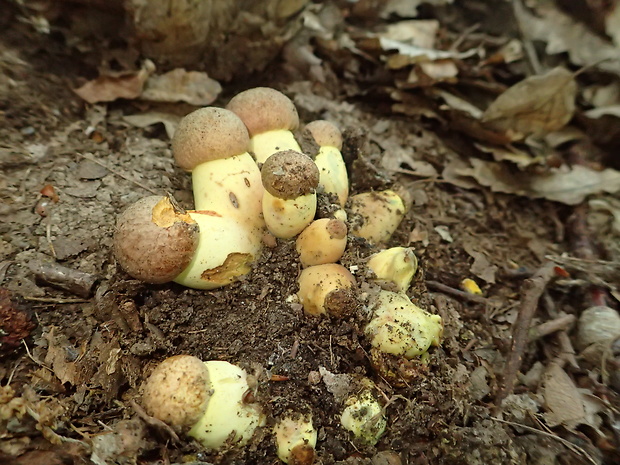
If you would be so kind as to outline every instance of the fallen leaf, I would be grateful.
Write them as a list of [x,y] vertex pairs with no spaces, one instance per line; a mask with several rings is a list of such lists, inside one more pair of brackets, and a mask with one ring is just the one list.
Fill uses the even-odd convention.
[[585,24],[575,20],[557,8],[554,2],[537,2],[536,15],[529,11],[519,2],[515,2],[515,13],[519,23],[520,29],[526,38],[532,41],[542,41],[547,43],[546,53],[552,55],[562,53],[568,53],[571,62],[580,66],[594,66],[603,70],[620,74],[620,53],[614,45],[589,29]]
[[595,171],[579,164],[571,168],[564,166],[557,169],[551,169],[547,174],[536,174],[518,171],[505,164],[472,158],[469,165],[459,160],[454,160],[447,164],[442,174],[443,179],[459,187],[472,188],[471,180],[467,178],[473,178],[482,186],[490,187],[492,191],[515,194],[532,198],[543,198],[571,205],[579,204],[589,195],[602,192],[613,193],[620,191],[620,172],[612,169],[606,169],[602,171]]
[[406,20],[388,25],[385,32],[379,34],[379,37],[391,40],[398,41],[423,48],[432,49],[435,44],[435,39],[440,26],[438,20]]
[[609,106],[595,108],[584,112],[584,115],[589,118],[596,119],[600,118],[604,116],[614,116],[620,118],[620,105],[613,105]]
[[474,249],[470,243],[465,242],[464,247],[465,251],[474,259],[474,261],[470,268],[470,272],[479,278],[491,284],[495,283],[495,277],[498,267],[490,262],[485,254]]
[[449,231],[449,230],[448,226],[443,225],[439,225],[435,227],[434,228],[434,229],[439,235],[443,240],[451,244],[454,240]]
[[176,102],[183,101],[196,106],[205,106],[210,104],[215,100],[222,90],[221,85],[216,80],[212,79],[204,72],[190,71],[181,68],[177,68],[165,74],[156,76],[150,76],[146,82],[144,89],[141,95],[141,99],[145,100],[161,102]]
[[543,395],[547,411],[545,417],[548,426],[553,427],[562,425],[569,429],[573,429],[578,425],[584,422],[586,414],[583,403],[581,394],[572,380],[566,373],[562,367],[555,363],[551,363],[547,368],[543,377]]
[[149,76],[155,69],[153,63],[147,60],[144,66],[139,71],[115,76],[102,75],[95,79],[74,90],[75,93],[90,104],[101,102],[110,102],[120,98],[129,99],[137,99],[142,93],[144,85]]
[[422,4],[429,4],[438,6],[453,3],[454,0],[388,0],[381,13],[381,18],[388,18],[393,14],[402,17],[413,17],[417,16],[417,9]]
[[508,134],[512,140],[521,140],[529,136],[539,137],[563,127],[569,122],[575,112],[575,99],[577,88],[573,73],[561,67],[557,67],[543,75],[529,77],[513,86],[500,95],[487,109],[482,116],[482,122],[488,127],[496,131],[502,131]]

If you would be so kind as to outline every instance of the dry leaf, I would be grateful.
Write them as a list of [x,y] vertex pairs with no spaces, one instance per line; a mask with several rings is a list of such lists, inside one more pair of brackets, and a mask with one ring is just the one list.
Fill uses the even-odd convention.
[[380,37],[391,40],[398,41],[424,48],[431,49],[434,47],[437,33],[439,29],[439,22],[436,20],[407,20],[388,25],[384,33],[379,34]]
[[608,41],[592,31],[584,24],[575,20],[555,7],[555,2],[537,2],[536,14],[533,14],[522,6],[520,2],[515,2],[515,10],[520,28],[526,38],[532,41],[542,41],[547,43],[546,53],[551,55],[568,52],[571,62],[577,65],[584,66],[595,65],[600,69],[620,74],[620,53],[617,48]]
[[502,163],[489,162],[478,159],[470,159],[471,166],[457,159],[447,164],[442,174],[446,181],[458,186],[466,188],[472,188],[471,178],[475,179],[482,186],[490,187],[492,191],[515,194],[533,198],[543,198],[571,205],[579,204],[589,195],[602,192],[615,193],[620,191],[620,172],[612,169],[598,171],[579,165],[570,168],[566,167],[551,170],[545,174],[535,174],[527,172],[519,172]]
[[575,110],[575,98],[577,90],[577,86],[572,73],[560,66],[543,75],[530,77],[511,87],[502,94],[487,108],[482,117],[482,122],[491,129],[507,133],[512,140],[521,140],[529,136],[539,137],[563,127],[570,121]]
[[584,422],[586,414],[583,403],[582,396],[573,381],[559,365],[555,363],[551,363],[548,367],[543,377],[543,394],[547,410],[545,416],[548,426],[552,427],[562,425],[570,429],[574,429],[578,425]]
[[141,95],[145,83],[149,76],[155,69],[153,63],[147,60],[142,69],[137,72],[128,74],[123,74],[116,76],[110,76],[104,75],[88,82],[79,88],[73,90],[76,94],[89,103],[110,102],[120,98],[129,99],[135,99]]
[[205,106],[210,104],[215,100],[222,90],[221,85],[216,80],[212,79],[204,72],[190,71],[189,72],[184,69],[178,68],[162,75],[148,77],[140,99],[161,102],[176,102],[183,101],[196,106]]
[[490,262],[485,254],[474,249],[471,243],[465,241],[464,248],[468,255],[475,259],[470,268],[470,272],[479,278],[491,284],[495,284],[495,277],[498,267]]
[[402,17],[413,17],[417,16],[417,9],[422,4],[429,4],[438,6],[453,3],[454,0],[388,0],[381,13],[381,18],[388,18],[393,14]]

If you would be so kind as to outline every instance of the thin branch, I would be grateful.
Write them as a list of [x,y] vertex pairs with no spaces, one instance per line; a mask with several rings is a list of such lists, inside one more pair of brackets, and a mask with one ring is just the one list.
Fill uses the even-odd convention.
[[513,327],[512,345],[510,353],[507,360],[504,372],[503,383],[497,395],[495,402],[495,411],[499,410],[504,399],[512,392],[517,375],[520,369],[525,351],[529,340],[528,335],[532,319],[538,306],[538,303],[548,283],[555,276],[554,264],[551,262],[546,262],[531,278],[524,280],[522,287],[522,296],[517,318]]

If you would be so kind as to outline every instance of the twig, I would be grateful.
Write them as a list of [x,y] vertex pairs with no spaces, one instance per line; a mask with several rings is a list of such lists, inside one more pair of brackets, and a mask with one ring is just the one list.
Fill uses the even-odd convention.
[[504,372],[503,383],[497,395],[495,402],[495,411],[499,410],[504,399],[512,392],[517,375],[522,363],[523,355],[527,346],[528,340],[528,334],[532,319],[537,309],[539,300],[549,282],[555,274],[553,263],[547,262],[531,278],[527,279],[523,282],[521,295],[522,296],[517,318],[513,327],[512,345],[510,353],[507,360]]
[[468,293],[451,287],[436,281],[428,280],[430,281],[426,281],[426,286],[430,289],[441,292],[466,301],[477,303],[485,305],[491,305],[491,302],[487,298],[477,295]]
[[489,418],[495,421],[506,424],[512,426],[524,429],[533,433],[548,437],[558,441],[570,450],[580,454],[587,458],[589,462],[595,465],[599,464],[582,448],[559,436],[555,434],[551,433],[535,428],[522,424],[490,416]]
[[[566,330],[557,332],[556,337],[560,350],[560,359],[569,363],[574,368],[579,368],[575,355],[576,354],[569,336]],[[556,308],[555,304],[548,291],[545,291],[542,297],[542,304],[550,317],[555,318],[559,316],[559,313]]]
[[30,296],[26,296],[21,298],[24,300],[44,303],[55,304],[66,304],[83,303],[87,303],[91,300],[83,299],[72,299],[52,298],[38,297]]
[[542,67],[534,46],[531,40],[526,37],[521,22],[521,18],[524,11],[524,7],[521,0],[513,0],[512,4],[513,6],[513,10],[517,25],[519,29],[524,49],[532,72],[537,75],[542,73]]
[[98,278],[94,275],[69,268],[54,263],[50,263],[38,261],[29,262],[29,267],[34,274],[36,278],[46,284],[54,286],[84,298],[88,298],[92,294],[92,289]]
[[545,322],[529,330],[529,341],[531,342],[553,333],[564,331],[572,326],[576,319],[575,315],[567,314]]

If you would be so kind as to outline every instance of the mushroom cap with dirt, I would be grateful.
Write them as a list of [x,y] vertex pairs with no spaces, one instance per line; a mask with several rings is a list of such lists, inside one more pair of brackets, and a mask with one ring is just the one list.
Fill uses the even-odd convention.
[[166,359],[158,365],[144,384],[142,402],[145,409],[148,414],[166,423],[179,433],[187,433],[198,421],[204,415],[211,396],[209,388],[209,375],[207,367],[199,358],[188,355],[178,355]]
[[299,126],[299,117],[294,104],[286,95],[272,88],[264,87],[257,87],[241,92],[231,99],[226,108],[238,115],[245,124],[251,137],[250,149],[255,155],[257,162],[262,163],[275,152],[288,149],[301,150],[291,131],[296,130]]
[[262,205],[264,220],[271,233],[280,238],[290,238],[300,233],[307,225],[311,223],[316,213],[317,200],[315,191],[319,181],[319,171],[315,164],[308,156],[293,150],[287,150],[275,153],[266,160],[261,169],[262,182],[265,190]]
[[338,219],[322,218],[312,222],[309,226],[305,228],[297,238],[296,243],[296,250],[300,257],[300,261],[303,267],[337,262],[343,256],[347,243],[347,227],[345,222]]
[[345,267],[339,264],[330,263],[319,265],[311,266],[303,270],[298,279],[299,286],[298,297],[300,302],[303,306],[306,314],[314,316],[321,316],[326,314],[338,318],[348,317],[355,311],[358,305],[358,298],[355,278]]
[[178,207],[170,197],[160,196],[149,196],[136,202],[123,211],[118,218],[113,240],[113,249],[115,257],[121,267],[133,278],[150,283],[163,283],[171,281],[181,273],[191,261],[198,245],[199,237],[199,229],[197,224],[188,214]]

